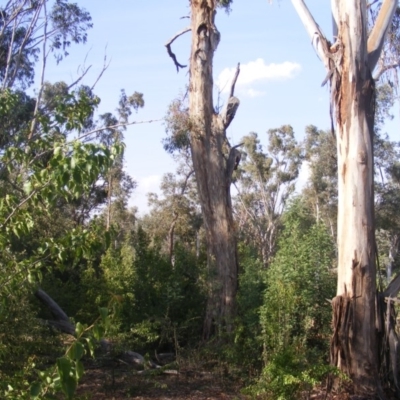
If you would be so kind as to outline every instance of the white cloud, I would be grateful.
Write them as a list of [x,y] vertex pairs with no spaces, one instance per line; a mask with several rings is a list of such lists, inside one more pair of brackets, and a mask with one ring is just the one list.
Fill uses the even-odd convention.
[[[300,64],[287,61],[279,64],[272,63],[267,65],[262,58],[258,58],[257,60],[249,62],[240,66],[240,73],[236,85],[239,88],[247,87],[255,83],[259,83],[267,81],[292,79],[300,72],[301,68]],[[220,90],[225,93],[229,91],[232,80],[235,73],[235,68],[225,68],[219,75],[217,79],[217,85]],[[262,95],[265,93],[249,88],[246,92],[249,96],[253,97]]]
[[160,194],[160,186],[162,175],[150,175],[140,178],[136,178],[138,185],[136,189],[134,190],[129,202],[129,206],[134,206],[138,207],[139,215],[143,215],[149,211],[147,193],[151,192]]
[[159,188],[162,177],[161,175],[152,175],[144,177],[143,177],[138,180],[138,189],[142,192],[146,193],[151,192],[156,192],[160,189]]
[[251,88],[247,90],[246,93],[249,97],[259,97],[264,95],[267,93],[264,91],[258,91],[254,89]]

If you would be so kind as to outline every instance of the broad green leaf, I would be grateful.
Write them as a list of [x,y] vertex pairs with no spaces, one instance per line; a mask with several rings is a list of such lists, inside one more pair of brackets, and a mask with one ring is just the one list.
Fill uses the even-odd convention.
[[89,348],[90,354],[93,358],[94,356],[94,344],[92,338],[86,338],[87,343]]
[[77,322],[75,330],[76,332],[77,337],[80,337],[82,333],[84,330],[84,326],[79,322]]
[[62,388],[67,397],[68,400],[71,400],[73,397],[77,386],[77,382],[75,378],[71,376],[66,376],[65,378],[61,379],[61,382]]
[[104,334],[104,329],[100,326],[97,323],[93,328],[93,334],[95,339],[99,341],[100,340],[103,338]]
[[41,391],[41,383],[39,382],[35,382],[31,385],[30,390],[30,396],[33,398],[37,398],[39,395]]
[[68,377],[70,373],[71,369],[71,364],[70,360],[65,357],[62,357],[57,359],[57,369],[61,380],[63,381],[65,377]]
[[77,361],[76,364],[76,377],[78,380],[82,377],[84,373],[84,369],[83,365],[81,361]]
[[80,360],[84,354],[84,346],[79,341],[75,341],[77,342],[73,343],[70,349],[67,354],[68,357],[72,360]]

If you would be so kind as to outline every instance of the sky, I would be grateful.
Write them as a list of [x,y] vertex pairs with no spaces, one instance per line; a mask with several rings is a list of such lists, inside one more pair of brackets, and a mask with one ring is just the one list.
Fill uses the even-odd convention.
[[[135,91],[144,93],[145,107],[131,117],[136,121],[158,120],[158,122],[137,124],[128,127],[125,133],[125,169],[139,184],[128,204],[139,207],[139,214],[148,211],[146,193],[157,191],[163,174],[176,171],[175,161],[163,150],[162,139],[166,137],[165,125],[163,121],[170,103],[184,92],[189,79],[187,68],[177,72],[172,60],[167,54],[165,43],[178,32],[189,26],[189,0],[77,0],[78,4],[91,13],[94,26],[89,32],[87,44],[72,46],[68,57],[59,64],[49,62],[45,79],[51,82],[62,81],[70,83],[76,80],[83,67],[92,66],[81,83],[92,85],[101,71],[106,57],[109,65],[93,91],[101,98],[99,113],[115,111],[121,88],[129,95]],[[267,141],[266,130],[288,124],[292,125],[299,141],[303,138],[306,125],[312,124],[323,130],[330,127],[328,86],[320,87],[326,75],[323,65],[313,50],[310,40],[290,1],[246,0],[234,0],[230,14],[220,9],[216,17],[216,25],[221,34],[221,40],[214,57],[215,105],[219,97],[220,106],[227,100],[227,94],[236,66],[240,61],[241,71],[236,85],[235,94],[241,102],[234,120],[228,128],[227,135],[232,145],[238,144],[243,136],[255,131],[264,145]],[[327,37],[332,40],[331,30],[330,0],[306,0],[307,5]],[[187,64],[190,56],[190,31],[173,42],[172,49],[181,64]],[[398,121],[387,127],[398,136]]]

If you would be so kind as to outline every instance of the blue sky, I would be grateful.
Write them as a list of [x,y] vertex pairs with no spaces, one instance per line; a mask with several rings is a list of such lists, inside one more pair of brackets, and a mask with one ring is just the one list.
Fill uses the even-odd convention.
[[[320,87],[327,73],[314,51],[305,30],[289,0],[275,1],[271,4],[266,0],[235,0],[230,15],[221,10],[217,13],[216,24],[221,34],[221,41],[215,55],[214,72],[214,84],[230,82],[237,63],[241,62],[241,71],[235,93],[240,99],[241,103],[235,118],[227,132],[232,144],[238,144],[242,136],[257,131],[262,142],[266,143],[266,130],[286,124],[292,125],[299,140],[303,138],[305,125],[313,124],[322,129],[330,127],[328,86]],[[92,86],[102,68],[104,56],[110,61],[110,65],[96,86],[95,92],[102,99],[99,112],[114,111],[122,88],[129,94],[135,91],[144,92],[145,108],[132,117],[138,121],[160,119],[164,117],[171,101],[184,91],[188,80],[187,68],[177,73],[172,61],[167,54],[164,44],[175,34],[189,25],[189,19],[180,17],[189,16],[189,0],[112,0],[78,0],[79,5],[87,9],[92,15],[94,27],[90,30],[87,45],[72,46],[69,56],[59,65],[50,64],[47,71],[47,80],[73,82],[79,74],[79,67],[92,65],[90,72],[85,76],[84,83]],[[163,121],[150,124],[140,124],[129,127],[125,133],[126,149],[126,169],[139,184],[129,204],[138,206],[141,213],[147,210],[146,192],[157,190],[162,174],[175,171],[175,162],[163,149],[161,141],[166,136]],[[330,0],[307,0],[308,6],[327,37],[331,38]],[[190,53],[190,32],[173,42],[173,49],[180,63],[187,64]],[[226,93],[221,93],[221,101],[226,100]]]

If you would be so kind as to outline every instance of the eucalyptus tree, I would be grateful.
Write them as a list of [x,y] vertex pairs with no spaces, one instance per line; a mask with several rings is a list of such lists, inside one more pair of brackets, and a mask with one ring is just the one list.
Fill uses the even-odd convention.
[[[116,116],[111,113],[105,113],[99,116],[100,123],[105,127],[97,132],[97,138],[101,143],[110,148],[115,144],[119,144],[123,143],[124,137],[123,133],[129,121],[128,120],[133,110],[138,111],[138,109],[144,107],[143,93],[135,92],[128,97],[122,88]],[[123,170],[123,153],[115,161],[113,168],[109,172],[107,177],[104,177],[104,184],[107,195],[106,229],[109,230],[112,222],[112,214],[119,210],[119,212],[124,212],[130,195],[136,184],[130,176]]]
[[268,267],[271,258],[274,254],[282,216],[288,199],[295,189],[295,184],[302,161],[302,151],[294,136],[293,128],[287,125],[276,129],[269,129],[268,134],[269,142],[265,153],[256,133],[250,133],[241,140],[244,144],[241,164],[239,168],[235,185],[238,191],[237,200],[235,206],[235,211],[240,232],[242,232],[245,240],[250,242],[254,245],[262,259],[264,268]]
[[[185,31],[192,32],[190,63],[189,100],[187,124],[191,152],[207,239],[208,253],[208,264],[210,272],[210,289],[204,326],[204,337],[208,338],[214,333],[232,332],[232,324],[235,313],[235,301],[238,279],[238,265],[235,227],[233,219],[230,189],[233,171],[241,153],[235,147],[231,147],[227,139],[226,130],[232,121],[239,105],[239,100],[234,95],[234,86],[237,79],[233,80],[229,99],[221,114],[216,113],[213,98],[213,57],[220,40],[220,34],[215,24],[215,15],[219,6],[229,8],[231,1],[204,0],[190,0],[191,24]],[[178,70],[183,67],[177,60],[171,49],[171,44],[182,32],[166,43],[167,49]]]
[[331,2],[332,7],[334,43],[329,42],[314,19],[303,0],[291,0],[302,20],[315,48],[327,71],[325,82],[329,81],[331,89],[331,104],[336,125],[336,131],[338,166],[338,226],[337,230],[338,254],[338,281],[336,297],[332,300],[334,333],[331,342],[331,362],[350,376],[356,392],[361,393],[368,391],[369,396],[375,394],[381,389],[378,378],[382,358],[379,354],[380,335],[378,331],[383,329],[382,325],[375,326],[380,317],[377,313],[376,285],[374,199],[373,131],[374,127],[375,84],[372,74],[379,60],[386,35],[397,6],[397,0],[384,0],[372,29],[368,30],[367,0],[335,0]]
[[169,261],[173,266],[175,257],[175,246],[178,240],[190,253],[197,254],[197,241],[202,224],[201,213],[198,206],[198,199],[192,166],[182,162],[178,167],[176,174],[169,173],[164,175],[160,187],[162,191],[162,197],[154,193],[148,193],[148,202],[151,209],[149,214],[142,220],[145,227],[151,234],[155,241],[163,247],[164,253],[168,255]]
[[53,54],[58,61],[68,55],[68,49],[72,43],[85,43],[87,39],[87,30],[92,27],[91,16],[84,8],[79,7],[76,3],[72,3],[67,0],[39,0],[35,1],[27,0],[9,0],[0,7],[0,77],[2,89],[18,86],[25,88],[34,82],[35,66],[41,56],[44,68],[49,53]]
[[336,229],[335,222],[337,218],[337,154],[331,150],[335,148],[335,138],[330,131],[319,130],[317,127],[311,125],[306,127],[306,135],[304,143],[305,159],[307,168],[309,171],[309,178],[303,190],[304,199],[310,204],[317,221],[321,220],[326,224],[330,231],[332,236],[336,238]]

